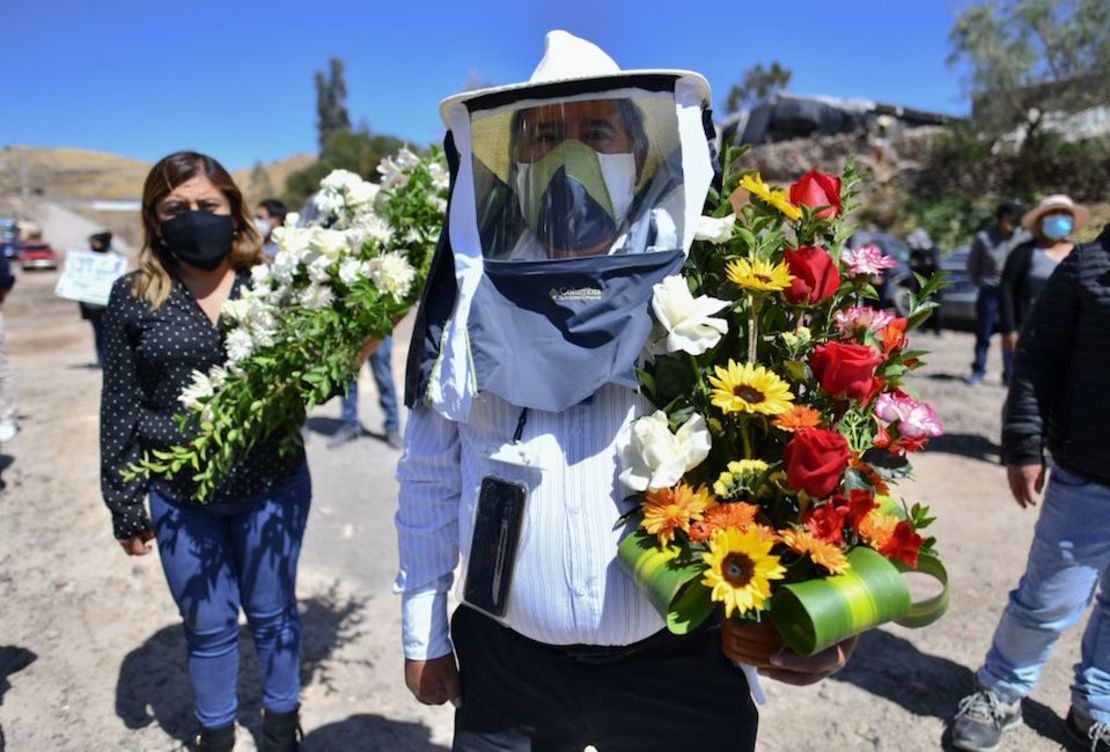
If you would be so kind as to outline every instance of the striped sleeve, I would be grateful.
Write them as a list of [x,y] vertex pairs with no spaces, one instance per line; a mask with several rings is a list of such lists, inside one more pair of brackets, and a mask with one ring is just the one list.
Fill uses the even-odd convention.
[[426,407],[418,406],[411,412],[406,428],[404,452],[398,466],[397,476],[400,486],[399,505],[395,516],[399,553],[399,570],[393,589],[402,596],[402,627],[405,658],[420,660],[436,658],[451,652],[447,611],[447,593],[453,582],[453,572],[458,560],[458,522],[461,480],[458,426]]

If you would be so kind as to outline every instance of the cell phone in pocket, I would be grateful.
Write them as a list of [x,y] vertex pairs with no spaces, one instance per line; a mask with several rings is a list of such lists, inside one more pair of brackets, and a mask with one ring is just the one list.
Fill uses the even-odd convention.
[[527,490],[524,485],[487,475],[480,486],[463,596],[466,603],[493,616],[500,617],[505,615],[522,525]]

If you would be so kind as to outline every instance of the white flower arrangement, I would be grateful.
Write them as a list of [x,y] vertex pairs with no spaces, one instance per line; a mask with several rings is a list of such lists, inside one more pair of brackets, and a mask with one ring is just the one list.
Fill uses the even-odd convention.
[[372,183],[347,170],[336,170],[325,177],[314,197],[315,219],[307,226],[299,226],[299,215],[287,215],[286,224],[272,233],[279,249],[272,263],[251,268],[249,282],[222,308],[226,362],[203,373],[198,371],[179,398],[185,413],[176,417],[186,439],[167,451],[157,451],[124,473],[129,477],[151,473],[171,477],[185,470],[192,474],[200,500],[209,498],[242,454],[260,439],[278,433],[286,446],[300,441],[300,427],[307,411],[344,387],[359,366],[358,356],[365,340],[384,338],[419,296],[439,237],[447,194],[447,170],[439,153],[421,156],[406,148],[380,164],[381,184]]

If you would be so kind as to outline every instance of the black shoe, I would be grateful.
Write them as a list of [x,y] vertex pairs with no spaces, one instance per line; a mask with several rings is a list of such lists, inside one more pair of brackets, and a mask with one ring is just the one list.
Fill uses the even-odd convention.
[[303,735],[299,722],[299,707],[284,713],[274,713],[263,709],[262,737],[259,752],[298,752]]
[[1069,733],[1075,741],[1094,752],[1110,752],[1110,723],[1096,721],[1085,713],[1073,706],[1069,710],[1066,720],[1066,726]]
[[233,752],[235,744],[235,736],[236,728],[234,722],[225,726],[216,728],[201,728],[194,742],[194,748],[196,752]]
[[991,689],[981,689],[962,699],[952,728],[952,743],[955,748],[969,752],[992,752],[998,749],[1001,737],[1005,731],[1022,723],[1021,702],[1005,703]]
[[349,424],[343,424],[329,440],[326,445],[328,449],[334,449],[358,438],[360,434],[360,429]]
[[402,446],[402,438],[400,432],[396,429],[391,429],[386,432],[386,442],[388,446],[394,449],[400,449]]

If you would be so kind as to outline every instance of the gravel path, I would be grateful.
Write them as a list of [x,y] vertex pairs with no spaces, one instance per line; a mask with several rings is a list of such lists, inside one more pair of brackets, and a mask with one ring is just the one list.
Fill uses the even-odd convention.
[[[0,716],[8,750],[75,750],[179,750],[192,727],[180,627],[155,557],[128,560],[113,542],[97,489],[97,406],[100,372],[89,368],[91,337],[74,304],[52,298],[53,275],[23,276],[4,309],[19,388],[23,432],[2,450],[8,489],[0,498]],[[968,335],[948,333],[938,340],[923,334],[921,345],[939,349],[916,388],[936,406],[950,433],[917,459],[918,478],[903,489],[907,498],[930,503],[939,516],[935,534],[953,577],[952,611],[941,623],[917,632],[891,626],[866,635],[848,669],[818,687],[798,689],[767,682],[769,702],[762,715],[760,750],[930,750],[942,748],[945,720],[971,685],[971,670],[980,660],[1008,591],[1019,577],[1036,515],[1009,502],[997,458],[997,421],[1004,392],[996,380],[973,390],[960,382],[972,349]],[[309,752],[332,750],[429,751],[450,749],[451,713],[445,708],[423,708],[402,687],[397,600],[390,592],[396,557],[392,525],[395,453],[372,435],[330,452],[324,445],[337,424],[338,404],[318,409],[309,422],[309,454],[314,480],[313,508],[303,558],[301,589],[305,624],[304,718]],[[1059,749],[1071,666],[1078,654],[1078,631],[1063,638],[1026,710],[1026,724],[1002,748],[1012,750]],[[252,651],[245,640],[241,678],[243,698],[258,697]],[[374,431],[380,426],[372,383],[363,371],[363,422]],[[245,701],[240,720],[256,732],[258,705]],[[407,335],[400,333],[394,359],[400,375]],[[250,734],[241,734],[240,751],[253,749]]]

